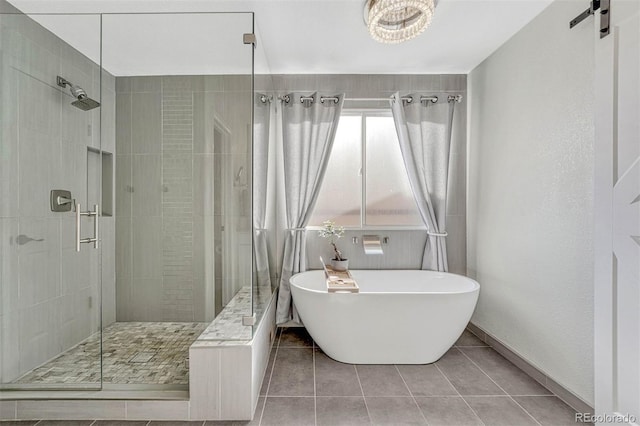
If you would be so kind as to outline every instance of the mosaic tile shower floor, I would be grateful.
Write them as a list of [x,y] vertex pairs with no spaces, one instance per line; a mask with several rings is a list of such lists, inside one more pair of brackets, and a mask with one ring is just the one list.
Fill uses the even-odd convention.
[[[188,353],[189,347],[207,327],[208,323],[129,322],[113,323],[103,330],[103,383],[116,384],[135,384],[184,385],[188,384]],[[45,364],[25,374],[14,382],[20,384],[100,384],[100,334],[96,333],[81,343]]]

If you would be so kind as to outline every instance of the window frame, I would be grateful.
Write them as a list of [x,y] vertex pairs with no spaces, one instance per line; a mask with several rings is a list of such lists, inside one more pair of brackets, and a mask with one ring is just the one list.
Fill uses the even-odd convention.
[[[367,138],[366,127],[366,117],[392,117],[391,110],[382,108],[343,108],[340,117],[345,116],[357,116],[361,117],[361,165],[359,174],[360,178],[361,195],[360,222],[360,226],[344,226],[344,229],[348,231],[369,230],[373,231],[380,230],[395,230],[399,231],[408,230],[418,230],[423,231],[427,229],[425,224],[415,225],[368,225],[365,223],[366,213],[366,172],[367,168],[366,159],[366,142]],[[319,230],[324,227],[316,225],[309,225],[304,228],[311,231]]]

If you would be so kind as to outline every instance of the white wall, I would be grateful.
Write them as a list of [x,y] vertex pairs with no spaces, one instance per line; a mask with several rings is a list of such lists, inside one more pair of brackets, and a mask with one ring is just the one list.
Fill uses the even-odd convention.
[[594,113],[593,88],[594,52],[593,17],[571,31],[568,22],[586,7],[580,2],[557,0],[510,40],[470,73],[468,208],[467,271],[481,283],[480,298],[472,322],[500,340],[589,404],[593,405],[593,237],[592,233]]

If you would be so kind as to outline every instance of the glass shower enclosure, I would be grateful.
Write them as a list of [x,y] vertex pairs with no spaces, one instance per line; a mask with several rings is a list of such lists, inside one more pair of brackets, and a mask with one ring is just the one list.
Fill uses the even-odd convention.
[[[254,256],[252,215],[253,137],[253,73],[254,47],[242,37],[253,32],[253,13],[26,15],[0,0],[0,239],[0,390],[123,389],[188,390],[188,347],[198,338],[234,338],[211,328],[222,315],[252,318]],[[247,324],[240,339],[252,334],[252,327]]]

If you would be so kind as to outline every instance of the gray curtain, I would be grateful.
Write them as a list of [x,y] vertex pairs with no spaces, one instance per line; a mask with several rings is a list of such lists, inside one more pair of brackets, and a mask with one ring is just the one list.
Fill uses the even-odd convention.
[[[284,244],[284,252],[276,315],[276,322],[280,324],[292,320],[301,322],[292,301],[289,280],[292,275],[306,270],[306,236],[304,228],[307,224],[314,207],[329,158],[344,100],[344,95],[324,95],[328,97],[337,97],[337,102],[326,98],[322,103],[322,94],[305,95],[298,93],[291,93],[281,102],[283,143],[284,191],[286,207],[286,223],[287,229]],[[301,97],[313,96],[313,101],[301,101]]]
[[264,291],[271,292],[271,285],[267,238],[266,215],[269,147],[270,115],[271,103],[268,97],[262,94],[257,94],[254,98],[254,128],[253,151],[254,155],[253,166],[253,225],[254,231],[253,238],[254,252],[255,284],[258,292]]
[[391,99],[391,106],[405,167],[408,175],[411,188],[423,221],[427,228],[427,238],[422,261],[422,269],[442,271],[448,271],[446,247],[446,208],[452,123],[455,102],[447,102],[447,96],[442,96],[436,104],[428,100],[420,101],[421,94],[410,94],[411,102],[402,99],[398,92]]

